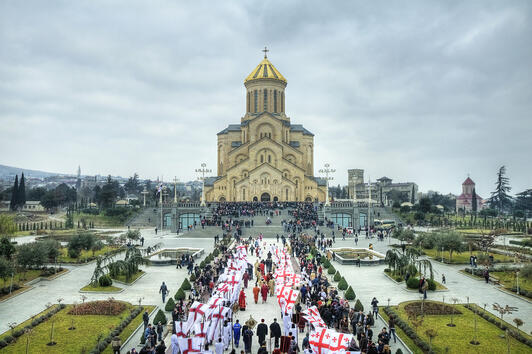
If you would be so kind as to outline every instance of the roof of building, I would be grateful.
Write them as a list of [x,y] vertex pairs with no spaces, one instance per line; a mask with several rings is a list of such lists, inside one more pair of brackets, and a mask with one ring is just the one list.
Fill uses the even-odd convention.
[[464,185],[475,185],[474,181],[469,177],[467,177],[467,179],[461,184]]
[[204,185],[206,186],[210,186],[214,185],[215,182],[222,177],[216,176],[212,176],[214,177],[206,177],[204,181]]
[[288,81],[284,77],[273,65],[267,58],[264,58],[254,70],[245,78],[244,82],[261,79],[272,79],[281,81],[285,83]]
[[318,186],[326,186],[327,184],[327,183],[326,179],[318,177],[313,177],[316,182],[317,182]]
[[379,181],[391,181],[393,180],[385,176],[382,177],[376,180]]
[[217,134],[217,135],[226,134],[231,131],[240,131],[241,129],[241,125],[239,124],[229,124],[227,128],[224,129],[218,133]]
[[309,131],[300,124],[291,124],[290,126],[290,130],[296,132],[301,132],[305,135],[309,135],[314,136],[314,134]]

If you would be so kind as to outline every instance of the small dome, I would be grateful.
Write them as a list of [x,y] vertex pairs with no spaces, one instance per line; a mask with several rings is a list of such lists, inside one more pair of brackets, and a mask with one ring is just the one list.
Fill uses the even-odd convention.
[[269,79],[278,80],[287,83],[287,81],[284,77],[273,65],[267,58],[264,58],[256,68],[248,75],[244,81],[246,83],[253,80],[265,79]]

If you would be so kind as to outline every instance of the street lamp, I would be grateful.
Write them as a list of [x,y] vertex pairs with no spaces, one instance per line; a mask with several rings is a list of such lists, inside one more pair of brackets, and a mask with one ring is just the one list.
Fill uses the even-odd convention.
[[204,192],[205,180],[205,175],[206,173],[210,173],[213,171],[211,170],[206,168],[206,163],[202,163],[200,169],[196,169],[195,172],[197,173],[201,173],[201,177],[198,177],[198,179],[202,181],[202,187],[201,202],[200,206],[205,206],[205,196]]
[[330,205],[329,201],[328,188],[328,181],[334,179],[334,177],[330,176],[329,178],[329,174],[335,173],[337,171],[334,169],[329,169],[330,165],[329,163],[325,163],[324,166],[324,168],[319,170],[319,173],[324,174],[325,174],[324,180],[325,178],[326,182],[326,198],[325,205],[328,206]]

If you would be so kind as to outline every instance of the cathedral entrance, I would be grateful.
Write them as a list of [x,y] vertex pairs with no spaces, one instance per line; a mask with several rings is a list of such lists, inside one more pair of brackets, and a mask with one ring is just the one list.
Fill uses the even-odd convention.
[[255,195],[255,197],[253,197],[253,201],[255,202],[259,200],[258,199]]
[[276,195],[273,199],[274,202],[277,202],[278,201],[278,197]]
[[261,200],[262,202],[266,202],[270,201],[270,194],[266,193],[263,193],[261,196]]

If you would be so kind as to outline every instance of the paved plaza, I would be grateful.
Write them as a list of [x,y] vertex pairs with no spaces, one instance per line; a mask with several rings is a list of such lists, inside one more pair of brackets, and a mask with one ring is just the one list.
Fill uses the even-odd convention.
[[[81,302],[80,288],[88,284],[95,266],[94,262],[80,266],[67,266],[70,272],[52,281],[40,281],[31,290],[0,303],[1,318],[10,320],[0,322],[0,332],[7,331],[9,321],[20,323],[44,309],[47,302],[56,302],[58,298],[63,298],[65,303]],[[481,305],[487,304],[486,308],[493,313],[492,304],[496,302],[502,305],[516,306],[518,310],[515,314],[505,316],[505,320],[511,322],[515,316],[524,320],[523,330],[529,333],[532,329],[532,324],[528,319],[532,318],[532,305],[526,300],[501,291],[494,286],[471,278],[458,272],[464,265],[446,265],[433,261],[436,280],[440,280],[442,272],[446,275],[448,291],[436,292],[429,292],[429,299],[449,302],[454,297],[465,303],[469,296],[469,301]],[[418,292],[407,290],[404,285],[396,284],[383,274],[384,265],[357,267],[353,265],[342,265],[333,261],[334,266],[354,289],[357,297],[368,311],[372,297],[376,297],[382,305],[386,305],[389,299],[391,305],[410,300],[420,300]],[[124,288],[123,292],[115,294],[85,294],[87,301],[111,297],[137,304],[140,297],[143,304],[163,305],[158,289],[163,280],[167,283],[171,296],[175,293],[186,275],[186,269],[177,269],[173,266],[142,266],[147,274],[130,286],[117,285]],[[223,233],[219,227],[199,227],[192,231],[179,234],[165,232],[155,235],[154,229],[143,229],[142,234],[145,239],[145,248],[162,242],[164,248],[181,247],[192,247],[205,249],[202,259],[214,249],[214,235]],[[248,307],[246,311],[240,312],[235,317],[244,323],[251,315],[257,322],[264,318],[268,325],[276,318],[280,321],[280,310],[275,298],[269,296],[267,304],[254,304],[252,292],[253,280],[246,291]],[[255,236],[262,232],[268,243],[276,243],[275,236],[284,234],[280,223],[283,218],[287,218],[285,211],[283,215],[274,217],[272,225],[265,225],[263,217],[254,217],[254,228],[243,228],[243,237]],[[357,247],[367,248],[371,242],[377,252],[385,253],[390,248],[388,240],[381,242],[361,236]],[[336,243],[332,247],[354,247],[353,237],[343,240],[337,231]],[[253,350],[259,349],[256,334],[253,338]],[[330,238],[331,229],[321,228]],[[255,256],[249,256],[249,263],[255,263]],[[305,334],[301,334],[299,339],[300,343]],[[376,329],[383,324],[377,322]],[[398,348],[399,343],[392,348]]]

